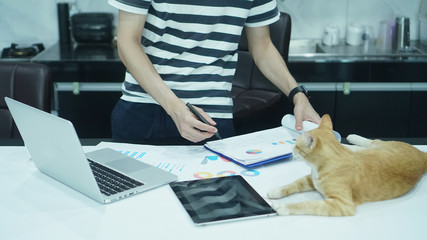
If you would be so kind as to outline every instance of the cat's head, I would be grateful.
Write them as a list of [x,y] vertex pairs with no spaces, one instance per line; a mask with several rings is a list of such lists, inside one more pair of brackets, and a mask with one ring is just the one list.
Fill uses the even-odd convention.
[[307,162],[315,162],[319,157],[328,156],[328,154],[332,154],[331,151],[336,148],[336,146],[340,144],[333,133],[332,121],[329,115],[325,113],[322,117],[319,127],[311,131],[302,133],[297,139],[293,152],[294,157],[298,160],[304,160]]

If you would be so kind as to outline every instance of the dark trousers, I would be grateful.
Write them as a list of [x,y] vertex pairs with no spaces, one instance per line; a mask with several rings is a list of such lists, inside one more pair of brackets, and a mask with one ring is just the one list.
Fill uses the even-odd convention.
[[[112,136],[114,141],[123,142],[149,144],[176,144],[180,145],[185,144],[195,144],[181,137],[177,128],[174,122],[161,106],[156,104],[136,103],[128,102],[120,99],[113,110],[111,118],[112,126]],[[232,119],[216,119],[213,120],[217,123],[216,127],[220,135],[224,138],[234,136],[234,128]],[[206,141],[216,140],[215,136],[214,136]],[[195,143],[198,144],[203,144],[206,142]]]

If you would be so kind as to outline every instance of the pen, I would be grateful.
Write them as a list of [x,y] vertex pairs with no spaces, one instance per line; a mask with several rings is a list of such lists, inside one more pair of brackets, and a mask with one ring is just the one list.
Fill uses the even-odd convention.
[[[209,125],[212,126],[212,125],[208,123],[208,122],[189,102],[186,105],[189,109],[198,119],[204,123]],[[214,134],[218,139],[222,139],[218,132],[214,133]]]

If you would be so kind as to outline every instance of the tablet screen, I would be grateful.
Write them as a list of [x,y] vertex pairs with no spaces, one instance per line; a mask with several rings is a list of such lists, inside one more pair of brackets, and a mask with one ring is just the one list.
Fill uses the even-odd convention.
[[195,224],[206,224],[240,219],[250,217],[254,217],[276,215],[275,211],[271,207],[240,175],[232,176],[180,182],[174,182],[169,184],[184,207],[192,219]]

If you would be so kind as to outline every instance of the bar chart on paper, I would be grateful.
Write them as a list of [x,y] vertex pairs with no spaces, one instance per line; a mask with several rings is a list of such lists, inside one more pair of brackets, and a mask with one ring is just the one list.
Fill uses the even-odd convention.
[[142,159],[143,157],[146,153],[146,152],[131,151],[129,150],[117,150],[121,153],[134,158],[138,159]]
[[186,164],[184,163],[173,163],[164,161],[160,161],[152,164],[158,168],[165,170],[171,173],[178,174],[182,173],[185,168]]
[[118,151],[124,154],[152,165],[156,167],[177,175],[178,175],[183,172],[184,168],[185,170],[186,163],[182,163],[169,161],[165,160],[159,160],[158,158],[162,153],[157,154],[153,151],[147,152],[136,150],[121,150],[123,149],[119,150]]

